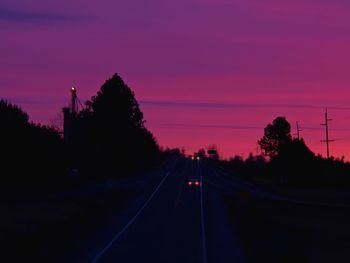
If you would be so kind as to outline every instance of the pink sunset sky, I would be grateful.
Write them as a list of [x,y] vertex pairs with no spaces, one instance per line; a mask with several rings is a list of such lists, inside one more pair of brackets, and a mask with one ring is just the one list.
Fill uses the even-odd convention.
[[295,124],[298,120],[302,130],[301,135],[313,152],[325,155],[325,145],[319,141],[324,139],[324,109],[328,106],[330,121],[330,138],[336,140],[330,145],[331,156],[350,158],[350,1],[338,0],[214,0],[180,0],[176,1],[160,0],[124,0],[94,1],[88,0],[34,1],[2,0],[0,4],[0,23],[1,33],[0,56],[0,97],[20,105],[30,116],[33,121],[48,124],[57,122],[62,107],[68,104],[70,86],[76,86],[81,101],[85,101],[95,94],[105,80],[117,72],[134,91],[147,121],[146,125],[154,134],[162,146],[185,147],[188,153],[215,143],[225,158],[236,154],[246,156],[250,152],[256,153],[257,141],[263,134],[263,128],[277,116],[285,116],[295,132]]

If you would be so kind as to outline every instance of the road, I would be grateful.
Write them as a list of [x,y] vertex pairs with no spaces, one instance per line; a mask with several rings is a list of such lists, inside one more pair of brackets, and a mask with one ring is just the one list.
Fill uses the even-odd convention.
[[[193,263],[222,262],[243,262],[240,247],[235,237],[235,231],[233,225],[229,221],[221,192],[236,190],[227,184],[223,176],[217,174],[223,172],[210,165],[204,160],[194,161],[183,157],[172,161],[159,172],[159,179],[147,196],[138,205],[137,209],[129,209],[129,214],[122,220],[116,219],[117,228],[104,242],[100,242],[87,252],[90,258],[85,262],[96,263],[119,262],[189,262]],[[187,182],[190,177],[201,181],[201,187],[188,187]],[[125,222],[121,226],[120,221]]]
[[[69,191],[56,193],[46,201],[30,200],[23,204],[14,201],[3,214],[5,227],[23,222],[18,233],[14,232],[3,237],[3,262],[99,263],[116,262],[198,262],[203,263],[220,262],[257,262],[262,261],[277,262],[329,262],[337,255],[337,262],[349,262],[349,234],[348,221],[350,217],[348,202],[339,203],[319,202],[288,197],[268,192],[224,170],[217,164],[205,160],[195,161],[183,158],[169,160],[159,167],[130,176],[95,182],[89,182]],[[200,188],[190,188],[187,184],[189,178],[197,178],[201,183]],[[15,220],[13,224],[8,223],[15,213],[25,216],[23,221]],[[47,222],[35,230],[35,222]],[[17,209],[18,204],[23,210]]]

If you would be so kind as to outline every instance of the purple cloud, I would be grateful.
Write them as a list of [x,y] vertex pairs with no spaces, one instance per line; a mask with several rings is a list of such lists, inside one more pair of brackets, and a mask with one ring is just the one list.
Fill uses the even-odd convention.
[[64,14],[62,13],[47,13],[35,11],[26,11],[14,9],[0,8],[0,21],[5,22],[14,23],[18,23],[41,24],[45,24],[59,22],[75,22],[80,20],[84,17],[81,16]]

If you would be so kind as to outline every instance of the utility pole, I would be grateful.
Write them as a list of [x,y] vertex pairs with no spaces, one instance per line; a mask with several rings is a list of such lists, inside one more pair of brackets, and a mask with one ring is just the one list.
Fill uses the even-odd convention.
[[300,140],[300,132],[302,131],[299,127],[299,125],[297,121],[296,124],[296,134],[293,135],[296,135],[298,140]]
[[326,134],[326,138],[325,140],[321,140],[321,142],[325,142],[326,144],[327,155],[327,159],[331,158],[330,157],[329,152],[329,143],[334,141],[335,140],[330,140],[329,137],[328,122],[332,120],[328,118],[328,111],[326,107],[325,112],[325,123],[324,123],[320,125],[325,126]]

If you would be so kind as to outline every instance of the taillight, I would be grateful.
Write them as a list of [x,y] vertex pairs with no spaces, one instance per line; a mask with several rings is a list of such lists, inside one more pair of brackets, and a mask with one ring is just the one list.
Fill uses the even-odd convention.
[[199,182],[197,180],[195,183],[196,186],[199,186]]
[[191,186],[192,184],[191,180],[190,182],[189,180],[188,185]]

